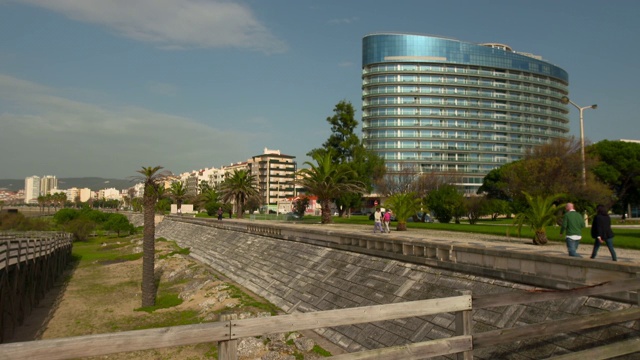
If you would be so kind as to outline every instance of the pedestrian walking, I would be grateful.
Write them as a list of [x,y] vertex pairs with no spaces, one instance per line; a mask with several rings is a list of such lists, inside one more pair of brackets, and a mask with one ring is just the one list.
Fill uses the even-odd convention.
[[382,234],[384,231],[382,227],[382,217],[381,210],[380,208],[376,208],[376,210],[374,214],[374,232],[375,234],[378,229]]
[[391,210],[387,210],[384,214],[383,219],[384,230],[388,233],[390,233],[390,228],[391,214]]
[[569,256],[576,257],[582,257],[577,251],[581,238],[582,230],[585,226],[584,220],[581,214],[575,211],[573,203],[567,203],[565,207],[566,212],[563,217],[560,234],[566,234],[565,238]]
[[222,208],[220,206],[217,212],[217,216],[219,221],[221,221],[222,220],[223,212]]
[[591,235],[594,240],[594,244],[591,256],[591,259],[596,258],[600,245],[604,243],[607,245],[613,261],[617,261],[617,256],[613,246],[614,233],[611,228],[611,220],[608,214],[608,212],[604,205],[598,205],[596,209],[596,215],[593,220],[591,230]]

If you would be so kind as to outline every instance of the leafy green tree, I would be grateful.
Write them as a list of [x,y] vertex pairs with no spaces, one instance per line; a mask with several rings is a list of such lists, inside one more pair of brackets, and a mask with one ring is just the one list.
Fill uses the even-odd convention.
[[20,212],[16,213],[0,213],[0,230],[27,230],[29,220]]
[[494,222],[501,215],[506,215],[509,219],[511,214],[510,206],[508,201],[495,198],[486,198],[487,203],[486,206],[486,213],[491,216],[491,218]]
[[390,196],[385,202],[385,206],[391,209],[396,218],[397,222],[396,230],[401,231],[407,231],[407,220],[419,211],[421,207],[421,199],[415,192],[408,192],[406,193],[396,193]]
[[310,200],[308,196],[302,195],[297,198],[293,203],[293,213],[295,214],[300,218],[302,218],[305,214],[306,210],[310,204]]
[[132,197],[131,204],[132,210],[136,212],[139,212],[143,210],[143,206],[142,199],[138,197],[134,197],[133,199]]
[[68,209],[62,209],[55,213],[53,217],[54,222],[59,225],[63,225],[66,224],[71,221],[80,217],[81,216],[81,212],[79,210],[67,208]]
[[492,170],[484,177],[482,184],[477,191],[477,194],[485,194],[488,199],[498,199],[508,201],[512,199],[512,193],[506,180],[504,173],[506,165]]
[[201,194],[205,192],[213,189],[213,188],[207,181],[203,180],[202,179],[198,185],[198,194]]
[[318,197],[318,200],[321,205],[321,223],[326,224],[332,222],[330,206],[331,201],[346,193],[353,192],[362,192],[364,189],[364,185],[353,177],[353,170],[343,164],[337,164],[332,161],[332,155],[330,151],[324,154],[316,153],[313,157],[316,163],[304,162],[310,168],[305,168],[298,171],[299,179],[297,183],[304,187],[307,192]]
[[359,124],[355,117],[355,111],[351,103],[345,100],[341,100],[334,108],[334,115],[326,119],[331,125],[331,134],[327,140],[322,144],[322,148],[311,150],[307,155],[313,158],[315,154],[319,153],[323,155],[327,152],[332,152],[334,157],[338,163],[343,163],[354,157],[353,149],[361,144],[359,137],[355,134],[355,130]]
[[176,181],[171,183],[169,190],[170,197],[175,201],[176,201],[177,211],[178,214],[181,214],[181,208],[183,201],[188,197],[187,189],[182,181]]
[[331,126],[331,136],[323,143],[322,148],[313,149],[307,155],[315,159],[317,156],[322,157],[327,154],[331,154],[333,163],[347,165],[352,171],[348,173],[352,182],[360,182],[363,186],[363,190],[359,192],[343,192],[333,200],[337,207],[341,217],[352,208],[360,206],[363,191],[372,191],[374,181],[384,174],[385,169],[384,160],[373,152],[365,148],[355,131],[359,123],[355,116],[355,110],[350,102],[342,99],[334,108],[334,115],[326,119]]
[[353,175],[352,180],[361,183],[364,187],[364,191],[354,192],[347,192],[335,199],[336,204],[338,208],[341,217],[346,213],[350,213],[350,209],[360,207],[362,202],[362,194],[365,192],[373,192],[375,181],[383,176],[386,171],[385,162],[381,157],[364,147],[361,143],[350,152],[354,155],[349,161],[344,164],[352,170]]
[[556,194],[547,196],[539,195],[533,196],[525,192],[524,195],[528,205],[527,209],[516,215],[513,226],[517,227],[519,237],[521,233],[522,226],[526,225],[530,226],[534,233],[533,243],[537,245],[543,245],[547,243],[548,239],[546,233],[546,227],[557,222],[559,216],[559,212],[564,205],[556,205],[557,201],[566,195],[560,194]]
[[71,233],[76,241],[86,241],[91,233],[96,229],[96,223],[84,217],[79,217],[68,222],[64,227],[65,231]]
[[144,212],[143,249],[142,290],[142,307],[155,306],[156,288],[154,269],[155,253],[155,206],[162,186],[161,181],[170,173],[162,171],[163,166],[156,166],[154,167],[143,167],[137,171],[141,176],[136,178],[143,181],[144,185],[143,206]]
[[587,153],[598,160],[592,169],[595,176],[606,184],[613,190],[617,204],[617,208],[622,209],[623,215],[626,210],[628,204],[640,203],[640,144],[629,142],[604,140],[590,146],[586,149]]
[[[611,191],[606,186],[587,171],[586,187],[582,179],[582,165],[579,142],[574,139],[556,139],[550,143],[536,147],[521,160],[506,164],[500,168],[492,171],[485,177],[479,191],[485,193],[491,198],[496,198],[511,201],[512,211],[517,213],[522,211],[528,207],[524,192],[534,196],[546,196],[559,193],[567,194],[568,199],[576,204],[577,208],[583,209],[593,207],[594,204],[601,203],[607,204],[611,202]],[[587,158],[586,169],[592,168],[594,162]]]
[[231,176],[227,177],[220,187],[220,193],[224,202],[232,200],[234,201],[235,211],[237,218],[243,218],[244,214],[244,205],[248,198],[260,196],[257,188],[255,176],[251,175],[248,170],[241,169],[243,170],[235,170]]
[[130,234],[134,232],[134,227],[125,215],[116,213],[109,214],[108,220],[104,223],[103,228],[108,231],[116,232],[118,238],[120,235],[123,232]]
[[461,213],[460,207],[462,206],[464,197],[454,185],[447,184],[440,186],[438,189],[430,191],[426,198],[425,203],[430,210],[433,211],[434,215],[439,222],[444,223],[449,223],[454,217]]
[[470,224],[476,224],[479,219],[489,213],[488,206],[490,200],[483,196],[473,196],[464,198],[465,206]]
[[85,208],[87,209],[82,209],[80,212],[80,217],[86,218],[92,221],[97,224],[102,224],[108,220],[109,214],[102,211],[96,210],[89,208]]

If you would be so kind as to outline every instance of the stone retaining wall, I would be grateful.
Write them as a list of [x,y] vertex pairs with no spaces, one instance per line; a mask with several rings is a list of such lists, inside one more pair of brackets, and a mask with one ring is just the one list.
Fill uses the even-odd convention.
[[[457,296],[460,290],[469,290],[474,294],[497,293],[526,290],[532,287],[508,281],[437,268],[319,245],[340,242],[339,236],[328,233],[311,235],[316,244],[278,239],[284,236],[277,226],[261,227],[251,230],[228,222],[193,224],[166,217],[156,228],[157,236],[177,241],[178,245],[191,248],[191,256],[207,264],[239,284],[265,298],[288,313],[315,311]],[[454,314],[439,315],[315,330],[321,335],[350,352],[453,336]],[[473,312],[474,331],[479,332],[583,314],[622,309],[632,305],[602,299],[587,297],[577,297],[569,300],[478,310]],[[553,339],[532,340],[525,343],[516,343],[494,349],[476,350],[473,355],[478,359],[496,359],[516,356],[520,359],[538,359],[600,345],[638,335],[639,323],[632,322],[621,325],[575,334],[565,334]],[[252,232],[264,232],[260,236]]]

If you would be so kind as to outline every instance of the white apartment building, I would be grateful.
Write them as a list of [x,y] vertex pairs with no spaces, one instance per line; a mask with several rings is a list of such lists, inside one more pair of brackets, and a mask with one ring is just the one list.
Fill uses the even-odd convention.
[[58,190],[58,181],[56,177],[57,176],[45,175],[40,180],[40,195],[46,195],[55,193],[57,191],[52,191],[54,190]]
[[40,178],[41,177],[35,176],[25,178],[25,185],[24,190],[25,188],[24,203],[27,204],[37,204],[37,199],[40,194],[40,187],[41,183]]
[[113,200],[122,200],[121,194],[120,193],[117,189],[113,188],[106,188],[108,189],[103,189],[98,191],[98,199]]

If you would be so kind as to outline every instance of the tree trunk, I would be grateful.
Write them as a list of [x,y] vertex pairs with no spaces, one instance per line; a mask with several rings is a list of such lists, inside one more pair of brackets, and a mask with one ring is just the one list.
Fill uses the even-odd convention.
[[244,214],[243,207],[242,199],[240,195],[239,194],[236,198],[236,218],[241,219],[242,219]]
[[396,229],[398,231],[406,231],[407,229],[407,224],[406,222],[402,222],[398,221]]
[[321,223],[323,224],[327,224],[332,222],[331,212],[330,207],[330,201],[328,200],[325,200],[321,201]]
[[155,205],[155,197],[145,197],[144,202],[144,207],[143,254],[142,283],[142,307],[154,306],[156,297],[156,288],[154,271],[155,251],[155,213],[154,209]]
[[547,243],[548,241],[545,231],[535,231],[535,234],[533,239],[533,243],[536,245],[543,245]]

